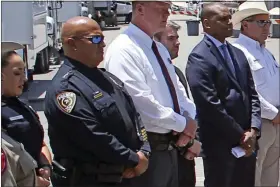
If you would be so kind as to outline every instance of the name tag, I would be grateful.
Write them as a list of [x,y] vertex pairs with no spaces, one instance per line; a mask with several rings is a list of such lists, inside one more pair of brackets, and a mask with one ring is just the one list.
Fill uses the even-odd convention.
[[25,118],[21,115],[17,115],[19,116],[10,117],[9,120],[11,121],[20,120],[18,119],[22,119]]

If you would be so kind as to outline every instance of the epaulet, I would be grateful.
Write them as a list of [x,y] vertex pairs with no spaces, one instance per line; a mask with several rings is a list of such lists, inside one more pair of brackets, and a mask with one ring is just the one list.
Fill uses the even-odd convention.
[[105,72],[107,70],[104,68],[98,68],[102,71]]
[[74,71],[72,70],[68,71],[67,73],[62,76],[62,79],[69,79],[74,73]]
[[6,106],[6,103],[2,101],[1,102],[1,107],[2,107]]
[[18,98],[18,100],[22,103],[26,105],[30,105],[28,99],[24,98]]
[[2,127],[1,128],[1,133],[7,133],[7,130]]
[[121,88],[125,87],[124,86],[124,83],[118,78],[113,74],[107,71],[103,73],[107,74],[107,76],[111,79],[114,84]]

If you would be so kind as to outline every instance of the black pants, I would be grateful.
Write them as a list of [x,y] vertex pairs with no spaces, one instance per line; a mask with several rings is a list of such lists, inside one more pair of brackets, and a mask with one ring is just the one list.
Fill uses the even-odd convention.
[[[130,182],[129,180],[125,179],[121,179],[122,173],[117,174],[108,176],[109,175],[98,175],[93,173],[89,174],[87,169],[86,168],[82,169],[77,169],[77,167],[72,169],[68,169],[64,166],[67,169],[65,171],[60,170],[59,168],[54,166],[51,178],[52,185],[55,187],[68,187],[66,186],[73,187],[71,186],[80,187],[131,187]],[[108,180],[112,180],[109,184]]]
[[51,178],[52,186],[55,187],[73,187],[71,186],[80,187],[134,187],[130,184],[130,180],[128,179],[123,179],[123,182],[118,184],[114,183],[108,184],[110,183],[100,183],[93,181],[95,180],[93,176],[82,176],[82,178],[78,181],[81,181],[75,184],[76,185],[71,185],[71,180],[73,180],[72,178],[64,179],[66,178],[61,178],[61,177],[54,174],[53,174]]
[[236,159],[229,151],[224,153],[219,152],[220,154],[208,156],[209,155],[205,154],[205,158],[203,158],[204,167],[205,181],[204,183],[205,187],[254,187],[255,177],[256,156],[254,155],[248,157],[244,157]]
[[193,160],[188,160],[186,159],[182,156],[178,154],[178,171],[179,183],[179,187],[195,187],[196,182],[195,165],[195,161]]
[[131,187],[178,187],[178,173],[177,150],[173,149],[174,150],[156,151],[152,150],[152,154],[149,160],[149,166],[146,172],[140,176],[132,179],[130,182],[131,182]]

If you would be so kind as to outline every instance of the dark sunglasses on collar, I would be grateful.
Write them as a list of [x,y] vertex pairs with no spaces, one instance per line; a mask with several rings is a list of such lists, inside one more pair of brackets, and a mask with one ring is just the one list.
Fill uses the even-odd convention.
[[91,35],[93,36],[81,37],[72,37],[75,39],[80,39],[84,38],[89,40],[90,41],[94,44],[101,44],[99,43],[103,42],[104,38],[104,36],[100,35]]
[[245,20],[248,22],[256,22],[259,27],[266,27],[264,26],[269,25],[270,26],[272,22],[269,20]]

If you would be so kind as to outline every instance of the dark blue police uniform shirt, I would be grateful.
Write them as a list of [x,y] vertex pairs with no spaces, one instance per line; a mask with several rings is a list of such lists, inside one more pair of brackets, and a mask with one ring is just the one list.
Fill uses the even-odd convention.
[[2,96],[2,107],[1,116],[2,128],[6,130],[8,135],[17,141],[23,144],[27,152],[36,160],[39,165],[40,163],[40,155],[43,143],[44,135],[44,131],[42,126],[40,123],[39,118],[36,113],[31,107],[24,103],[16,97],[11,97],[9,98]]
[[[140,149],[142,142],[134,138],[133,133],[128,133],[134,128],[132,123],[131,129],[127,129],[124,124],[123,119],[118,110],[115,102],[109,93],[113,91],[112,83],[105,79],[102,71],[97,68],[90,68],[70,58],[66,58],[63,64],[54,78],[52,84],[48,90],[46,95],[45,112],[49,125],[49,134],[50,142],[55,158],[70,158],[86,162],[101,162],[125,165],[131,167],[138,165],[138,156],[135,152]],[[131,118],[133,118],[132,107],[123,93],[122,101]],[[83,78],[78,78],[77,74],[82,74]],[[97,90],[88,90],[92,88]]]

